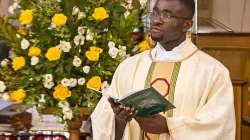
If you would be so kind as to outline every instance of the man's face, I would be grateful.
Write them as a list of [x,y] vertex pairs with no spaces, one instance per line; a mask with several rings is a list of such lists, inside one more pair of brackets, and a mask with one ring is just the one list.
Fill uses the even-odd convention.
[[153,11],[155,11],[157,15],[157,17],[151,19],[151,35],[153,40],[159,42],[167,42],[172,41],[178,39],[181,35],[185,34],[186,30],[184,28],[184,23],[188,20],[184,19],[171,17],[171,19],[167,22],[163,22],[163,21],[160,16],[161,13],[167,12],[174,16],[187,18],[190,17],[190,12],[186,6],[185,6],[177,0],[158,0],[155,6]]

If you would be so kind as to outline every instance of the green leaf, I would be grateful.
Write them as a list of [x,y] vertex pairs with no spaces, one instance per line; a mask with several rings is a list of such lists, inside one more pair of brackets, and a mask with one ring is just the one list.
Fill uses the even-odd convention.
[[69,59],[69,61],[67,62],[69,62],[65,67],[66,72],[69,73],[71,72],[71,70],[73,67],[72,63],[73,59]]
[[117,5],[113,10],[115,17],[118,13],[118,15],[121,15],[125,13],[127,9],[124,7],[120,5]]
[[123,16],[120,21],[120,25],[121,29],[125,29],[126,25],[124,16]]

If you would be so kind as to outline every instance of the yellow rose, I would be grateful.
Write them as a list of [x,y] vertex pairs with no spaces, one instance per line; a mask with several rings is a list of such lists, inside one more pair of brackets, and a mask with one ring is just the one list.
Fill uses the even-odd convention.
[[98,61],[99,59],[99,53],[95,51],[87,51],[86,53],[86,57],[87,57],[89,61]]
[[54,98],[57,99],[64,100],[69,97],[71,96],[71,91],[66,87],[62,86],[62,84],[59,84],[55,89],[54,93],[53,94]]
[[91,15],[96,19],[94,20],[101,21],[109,17],[109,13],[108,15],[106,11],[103,7],[98,7],[100,8],[95,8],[94,12],[95,13]]
[[58,48],[54,47],[53,47],[49,49],[45,55],[48,60],[50,61],[54,61],[60,59],[61,55],[60,50]]
[[23,24],[27,25],[31,24],[33,21],[33,19],[32,10],[26,10],[20,15],[19,19],[22,25],[25,25]]
[[28,55],[31,56],[38,56],[42,53],[41,52],[40,48],[33,46],[34,47],[30,47]]
[[142,52],[146,50],[149,50],[150,48],[150,47],[147,41],[142,41],[138,46],[140,52]]
[[25,65],[25,61],[24,57],[15,57],[13,60],[12,64],[12,68],[16,71],[23,68]]
[[26,94],[24,90],[22,89],[18,89],[20,90],[14,91],[12,92],[10,96],[10,101],[13,102],[21,103],[26,96]]
[[103,51],[102,49],[94,46],[92,46],[91,48],[90,46],[90,51],[94,51],[100,53],[104,52]]
[[87,84],[87,88],[93,88],[97,90],[101,90],[100,89],[102,85],[101,78],[98,76],[96,76],[92,78],[87,82],[86,86]]
[[52,22],[56,24],[57,26],[61,26],[66,24],[67,20],[67,17],[63,14],[55,14],[53,18],[52,17]]
[[25,36],[29,33],[27,31],[24,27],[20,27],[18,31],[18,32],[24,36]]

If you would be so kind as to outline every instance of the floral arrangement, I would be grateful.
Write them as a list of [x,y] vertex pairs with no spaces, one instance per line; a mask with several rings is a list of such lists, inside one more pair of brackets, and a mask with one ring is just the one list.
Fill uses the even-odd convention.
[[20,26],[16,27],[10,24],[3,18],[0,19],[0,35],[6,37],[5,43],[11,48],[9,59],[2,60],[0,71],[0,91],[2,99],[24,104],[36,106],[37,111],[41,114],[43,109],[50,107],[56,107],[55,116],[61,118],[63,123],[69,120],[76,119],[80,117],[79,111],[80,107],[87,107],[93,109],[99,100],[99,96],[88,88],[105,91],[108,88],[115,70],[120,63],[127,58],[137,53],[150,48],[148,44],[144,41],[138,45],[134,44],[132,36],[134,29],[141,26],[141,18],[145,10],[147,0],[99,0],[101,1],[92,0],[14,0],[14,4],[9,7],[9,12],[14,16],[7,18],[20,21]]

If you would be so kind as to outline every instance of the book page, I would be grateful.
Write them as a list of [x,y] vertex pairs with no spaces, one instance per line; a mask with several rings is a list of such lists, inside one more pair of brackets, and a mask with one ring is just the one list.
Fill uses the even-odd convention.
[[149,89],[150,88],[145,88],[147,89],[143,89],[131,92],[124,95],[122,97],[120,100],[122,100],[138,92]]
[[107,98],[111,98],[115,100],[116,101],[120,100],[119,99],[112,95],[108,93],[104,93],[93,88],[88,88],[94,91],[100,95],[106,97]]

